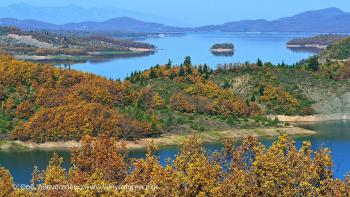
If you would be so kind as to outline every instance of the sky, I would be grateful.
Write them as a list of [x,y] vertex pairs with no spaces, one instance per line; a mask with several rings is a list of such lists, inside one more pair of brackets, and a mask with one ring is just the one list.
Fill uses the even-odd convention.
[[331,7],[336,7],[348,12],[350,12],[350,0],[58,0],[0,0],[0,6],[3,7],[11,4],[24,3],[36,6],[61,6],[73,4],[85,7],[107,7],[111,6],[133,11],[148,13],[162,17],[171,19],[183,22],[183,24],[194,25],[198,25],[217,24],[235,20],[250,19],[266,19],[270,20],[293,15],[304,11],[320,9]]

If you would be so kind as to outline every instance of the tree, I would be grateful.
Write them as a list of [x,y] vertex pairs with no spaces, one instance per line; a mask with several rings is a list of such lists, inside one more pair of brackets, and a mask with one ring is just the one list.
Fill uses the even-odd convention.
[[198,136],[192,136],[183,143],[180,152],[177,156],[174,162],[175,172],[177,176],[178,181],[177,182],[181,184],[172,186],[177,189],[180,196],[205,196],[205,194],[209,194],[212,190],[216,190],[219,184],[219,179],[221,175],[222,170],[219,164],[214,163],[210,163],[205,150],[199,141]]
[[209,73],[209,69],[207,65],[208,64],[204,64],[203,68],[203,72],[204,74],[208,74]]
[[9,171],[6,169],[2,167],[0,167],[0,197],[5,197],[10,196],[10,194],[14,191],[13,180],[13,179]]
[[203,73],[203,69],[202,65],[199,65],[198,69],[198,73],[201,75]]
[[192,75],[193,71],[192,72],[192,67],[189,66],[186,70],[186,71],[188,75]]
[[117,183],[121,183],[124,179],[127,174],[127,163],[125,162],[123,153],[125,149],[125,144],[119,145],[119,146],[115,144],[116,140],[115,138],[111,138],[106,135],[102,135],[95,139],[90,136],[85,136],[82,140],[82,147],[73,151],[72,156],[72,163],[76,167],[75,170],[85,176],[90,176],[96,173],[101,174],[104,180],[112,181]]
[[150,79],[153,79],[157,77],[157,75],[154,69],[152,67],[150,70],[150,74],[149,75]]
[[225,80],[223,86],[222,84],[222,88],[227,89],[231,87],[231,85],[228,80]]
[[168,126],[169,127],[173,125],[174,121],[174,115],[173,117],[172,113],[168,113],[166,121],[166,126]]
[[319,65],[318,58],[317,56],[313,56],[309,58],[308,57],[307,64],[307,69],[313,71],[318,71],[319,69]]
[[172,65],[172,63],[171,59],[168,59],[168,63],[166,65],[166,69],[170,69]]
[[165,103],[163,99],[160,95],[161,94],[157,93],[153,96],[152,101],[152,107],[156,109],[164,108],[165,107]]
[[263,63],[258,57],[257,62],[258,63],[256,63],[258,67],[262,67],[263,65]]
[[[45,172],[45,176],[44,181],[45,185],[48,186],[52,187],[56,185],[67,185],[67,175],[66,171],[63,167],[62,169],[63,158],[58,155],[55,152],[49,162],[48,166]],[[45,193],[46,196],[68,196],[71,192],[71,190],[63,188],[61,189],[46,190],[40,191],[44,193]]]
[[16,114],[19,118],[23,119],[27,119],[28,118],[34,113],[34,109],[32,108],[34,108],[33,103],[27,100],[25,100],[16,107]]
[[184,66],[188,67],[192,65],[191,58],[190,56],[186,56],[183,64]]
[[183,67],[184,66],[181,66],[179,67],[178,76],[184,76],[185,75],[185,71]]

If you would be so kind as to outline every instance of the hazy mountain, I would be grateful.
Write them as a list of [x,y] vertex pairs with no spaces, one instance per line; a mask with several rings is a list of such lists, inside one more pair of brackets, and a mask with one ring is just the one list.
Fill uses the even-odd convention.
[[49,23],[36,20],[20,20],[12,18],[3,18],[1,19],[0,20],[0,26],[15,26],[22,29],[29,30],[43,29],[54,30],[59,29],[59,25],[57,25]]
[[73,23],[69,23],[62,26],[62,29],[69,30],[94,31],[114,31],[137,32],[180,32],[185,30],[184,28],[174,27],[152,22],[146,22],[132,18],[128,17],[117,17],[119,18],[115,18],[102,22],[89,22]]
[[150,22],[146,22],[132,18],[128,17],[118,17],[106,21],[100,22],[96,22],[92,21],[88,22],[73,23],[69,23],[62,25],[58,25],[44,22],[35,20],[21,20],[10,18],[6,18],[0,19],[0,26],[15,26],[22,29],[27,30],[65,30],[70,31],[74,30],[76,31],[99,32],[119,32],[117,31],[126,32],[155,32],[159,33],[170,32],[182,32],[186,30],[185,28],[181,28],[177,27],[163,25],[158,23]]
[[36,29],[59,30],[74,30],[96,32],[113,32],[117,31],[130,32],[175,32],[198,31],[213,31],[236,32],[311,32],[334,33],[350,33],[350,13],[348,13],[336,8],[329,8],[320,10],[304,12],[290,17],[281,18],[273,21],[261,20],[245,20],[233,22],[229,22],[221,25],[215,25],[192,28],[184,28],[164,25],[159,23],[151,22],[147,22],[129,17],[117,17],[101,22],[92,21],[72,23],[67,23],[62,25],[58,25],[37,20],[22,20],[7,18],[0,19],[0,26],[16,26],[23,29]]
[[6,7],[0,7],[0,18],[14,18],[23,20],[28,19],[38,20],[56,24],[61,24],[73,22],[94,21],[104,21],[112,18],[119,17],[128,17],[137,18],[141,20],[148,21],[153,21],[161,23],[173,24],[177,24],[176,21],[151,14],[133,11],[122,9],[115,7],[100,7],[86,8],[74,5],[61,6],[55,7],[39,7],[26,4],[13,4]]
[[214,31],[237,32],[314,32],[333,33],[350,32],[350,13],[344,12],[337,8],[328,8],[320,10],[304,12],[290,17],[281,18],[273,21],[261,20],[245,20],[233,22],[230,22],[220,25],[203,26],[195,29],[197,31]]

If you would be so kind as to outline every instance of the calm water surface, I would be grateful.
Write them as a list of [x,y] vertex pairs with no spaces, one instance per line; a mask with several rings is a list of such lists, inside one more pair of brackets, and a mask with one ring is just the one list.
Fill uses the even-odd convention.
[[[326,122],[314,124],[307,124],[301,125],[302,127],[318,131],[316,135],[305,137],[299,137],[295,138],[297,142],[298,147],[301,147],[302,141],[307,140],[311,141],[314,150],[323,147],[327,147],[331,149],[335,166],[334,168],[334,172],[337,178],[343,178],[346,173],[350,171],[350,121],[335,121],[333,122]],[[0,165],[8,168],[14,177],[15,183],[28,184],[31,178],[31,174],[35,165],[39,167],[39,169],[45,169],[46,166],[49,159],[52,155],[54,151],[43,151],[38,150],[34,151],[0,151]],[[173,159],[178,152],[179,147],[164,147],[159,150],[158,155],[162,164],[166,165],[168,158]],[[69,167],[70,159],[70,155],[68,151],[59,151],[58,153],[64,157],[64,166],[65,168]],[[130,152],[130,157],[141,158],[145,157],[146,150],[138,150]],[[206,144],[205,146],[208,152],[221,149],[221,144]],[[266,146],[270,146],[274,139],[261,139]]]
[[[191,56],[193,64],[202,64],[206,63],[212,67],[225,63],[243,62],[247,61],[254,62],[259,58],[265,61],[269,61],[273,63],[279,63],[284,62],[290,64],[295,63],[304,58],[306,58],[314,53],[306,51],[300,52],[291,51],[286,47],[286,43],[293,38],[311,36],[311,34],[271,33],[192,33],[181,36],[167,36],[163,38],[149,38],[141,41],[153,44],[160,49],[155,54],[141,57],[123,58],[97,63],[96,61],[73,65],[72,68],[83,71],[90,72],[110,78],[119,78],[123,79],[133,71],[144,70],[154,65],[167,63],[169,58],[176,64],[182,63],[185,56]],[[233,56],[214,56],[209,50],[212,45],[216,43],[223,43],[228,42],[235,44],[235,52]]]

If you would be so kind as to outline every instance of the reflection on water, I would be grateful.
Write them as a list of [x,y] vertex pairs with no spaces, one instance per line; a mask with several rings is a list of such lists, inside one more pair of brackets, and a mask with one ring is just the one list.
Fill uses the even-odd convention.
[[[300,147],[305,140],[311,141],[313,149],[316,150],[323,147],[327,147],[331,149],[334,163],[334,173],[337,178],[344,178],[344,175],[350,171],[350,121],[336,121],[332,122],[325,122],[313,124],[298,124],[302,127],[317,131],[317,134],[312,136],[300,137],[295,138],[297,146]],[[41,169],[45,169],[49,159],[52,155],[54,151],[41,151],[38,150],[34,151],[0,151],[0,165],[8,168],[14,177],[15,183],[28,183],[31,178],[31,174],[33,170],[33,166],[37,165]],[[174,159],[180,148],[176,146],[161,147],[157,154],[162,165],[166,165],[169,158]],[[129,152],[129,156],[133,158],[144,158],[147,150],[134,150]],[[205,147],[209,154],[216,150],[220,151],[222,146],[219,142],[214,144],[205,144]],[[68,168],[70,164],[70,153],[67,151],[59,151],[58,153],[64,157],[64,167]],[[261,139],[265,146],[270,146],[276,138],[269,138],[267,139]]]
[[235,55],[234,54],[234,52],[233,51],[229,52],[219,52],[211,51],[211,53],[215,56],[226,56],[227,57]]
[[320,53],[324,50],[320,48],[310,47],[286,47],[290,50],[296,53],[303,53],[308,52],[318,54],[316,53]]
[[107,54],[99,56],[94,56],[91,58],[78,57],[67,60],[68,59],[46,59],[32,60],[30,61],[41,63],[46,63],[59,66],[64,65],[83,64],[89,62],[93,64],[101,63],[105,63],[115,60],[113,59],[133,58],[148,56],[155,54],[158,51],[146,51],[142,52],[137,52],[129,54]]

